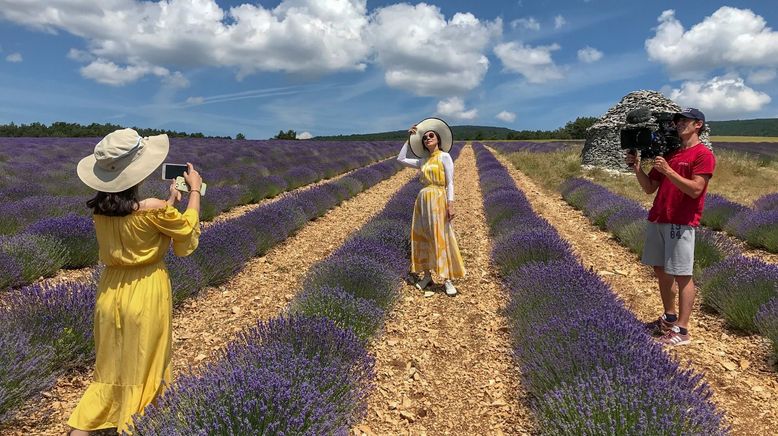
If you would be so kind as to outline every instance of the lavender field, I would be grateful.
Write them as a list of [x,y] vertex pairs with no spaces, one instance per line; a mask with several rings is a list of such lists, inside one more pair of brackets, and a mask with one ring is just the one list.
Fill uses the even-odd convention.
[[[75,177],[75,165],[84,156],[90,153],[99,138],[0,138],[0,289],[27,284],[40,277],[52,276],[61,268],[79,268],[97,264],[97,250],[90,216],[84,202],[94,194]],[[172,138],[167,162],[178,163],[192,162],[200,171],[209,187],[201,208],[201,220],[208,221],[218,214],[238,205],[255,203],[266,198],[356,169],[387,157],[395,152],[396,144],[389,142],[367,142],[239,141],[219,139],[186,139]],[[158,170],[141,186],[142,196],[167,197],[168,182],[162,181]]]

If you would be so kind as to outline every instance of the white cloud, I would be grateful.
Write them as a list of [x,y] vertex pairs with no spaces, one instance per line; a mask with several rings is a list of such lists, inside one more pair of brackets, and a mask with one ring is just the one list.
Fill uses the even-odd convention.
[[577,55],[579,61],[586,63],[591,63],[595,62],[599,60],[603,57],[603,53],[596,49],[589,46],[585,46],[587,47],[578,50]]
[[458,97],[452,97],[445,100],[439,101],[437,107],[437,112],[444,116],[446,116],[458,119],[469,120],[475,119],[477,116],[477,109],[465,110],[464,101]]
[[189,80],[180,72],[174,72],[174,73],[163,76],[163,82],[167,85],[176,88],[187,88],[190,84]]
[[306,131],[305,131],[295,136],[298,138],[296,139],[304,140],[313,138],[313,136],[310,132]]
[[191,96],[186,99],[186,103],[192,105],[198,105],[202,104],[205,100],[203,97],[199,96]]
[[559,29],[564,26],[567,22],[565,18],[561,15],[557,15],[554,19],[554,27],[555,29]]
[[94,56],[88,52],[72,48],[68,51],[67,58],[84,63],[90,62],[94,60]]
[[698,81],[688,81],[683,83],[680,88],[671,89],[668,96],[682,106],[698,107],[705,113],[707,118],[730,115],[736,115],[746,112],[753,112],[758,111],[771,102],[771,98],[766,94],[755,90],[747,86],[739,76],[729,76],[715,77],[706,82]]
[[511,123],[511,122],[515,121],[516,115],[516,114],[511,112],[505,111],[503,111],[496,115],[496,118],[505,122]]
[[718,68],[763,67],[778,65],[778,33],[767,27],[765,19],[750,10],[723,6],[687,31],[676,17],[674,10],[665,10],[658,19],[659,23],[654,37],[645,41],[645,47],[650,59],[664,64],[675,77],[693,77],[694,73]]
[[549,46],[539,46],[535,47],[527,46],[519,42],[508,42],[496,46],[494,51],[497,56],[502,62],[505,70],[522,74],[531,83],[543,83],[549,81],[563,78],[563,74],[561,70],[554,62],[550,52],[561,49],[558,44],[553,44]]
[[113,62],[102,59],[98,59],[81,68],[80,72],[83,77],[91,79],[103,84],[114,86],[122,86],[136,81],[147,74],[154,74],[155,70],[158,74],[163,72],[151,66],[130,65],[123,67],[118,65]]
[[23,61],[23,57],[22,57],[21,53],[15,52],[6,56],[6,61],[13,63],[19,63]]
[[748,76],[748,82],[755,84],[763,84],[768,83],[775,79],[777,75],[776,69],[761,69],[759,70],[755,70],[750,72]]
[[418,95],[439,96],[462,94],[477,87],[481,83],[490,63],[484,53],[491,40],[501,35],[502,23],[500,18],[493,22],[482,22],[470,13],[456,13],[448,22],[437,6],[421,3],[414,6],[403,3],[379,9],[375,12],[369,32],[374,49],[377,63],[385,69],[385,80],[389,86],[405,90]]
[[536,30],[534,31],[540,30],[540,25],[538,21],[533,17],[525,18],[516,19],[510,22],[511,29],[515,29],[519,27],[530,30]]
[[[363,70],[370,46],[364,39],[368,18],[365,0],[285,0],[272,10],[248,3],[224,11],[214,0],[173,0],[154,2],[131,0],[36,2],[17,0],[4,0],[0,12],[0,18],[48,32],[64,31],[85,39],[92,58],[83,62],[93,62],[82,69],[88,77],[103,83],[116,85],[129,83],[153,72],[154,66],[175,69],[208,66],[235,68],[241,77],[260,71],[280,71],[293,73],[316,74],[347,70]],[[70,58],[86,59],[82,54],[74,52]],[[112,78],[106,75],[114,71],[120,77]]]

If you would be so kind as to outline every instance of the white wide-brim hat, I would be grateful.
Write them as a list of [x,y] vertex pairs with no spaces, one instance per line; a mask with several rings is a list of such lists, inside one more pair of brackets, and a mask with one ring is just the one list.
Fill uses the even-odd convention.
[[138,184],[155,171],[165,159],[169,150],[169,140],[166,134],[147,137],[141,137],[135,130],[127,128],[115,131],[107,135],[95,146],[94,153],[84,158],[78,163],[77,172],[80,179],[88,186],[98,191],[113,193],[121,192]]
[[423,120],[416,125],[416,133],[410,135],[409,140],[410,147],[413,154],[420,158],[426,157],[430,154],[424,146],[422,140],[425,133],[429,131],[435,131],[440,138],[440,143],[438,146],[442,152],[449,152],[453,144],[453,137],[451,129],[446,122],[438,118],[431,117]]

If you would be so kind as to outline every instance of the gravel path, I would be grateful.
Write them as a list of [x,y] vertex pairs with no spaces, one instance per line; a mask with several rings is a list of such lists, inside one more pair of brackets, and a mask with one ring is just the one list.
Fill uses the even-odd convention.
[[[720,315],[699,309],[699,296],[691,320],[690,331],[693,341],[691,345],[670,350],[670,354],[680,362],[689,362],[696,371],[703,372],[714,393],[713,400],[724,413],[735,435],[764,435],[775,434],[778,427],[778,375],[775,370],[775,364],[770,357],[770,347],[767,339],[757,335],[747,336],[729,329]],[[525,193],[536,212],[551,223],[568,242],[586,267],[598,272],[639,319],[650,322],[662,313],[662,307],[652,270],[639,262],[638,258],[609,234],[593,226],[583,214],[566,203],[558,193],[546,191],[518,170],[498,153],[494,153],[509,170],[519,186]]]
[[[200,297],[186,302],[174,313],[173,375],[191,366],[195,367],[212,356],[213,352],[223,347],[243,328],[254,325],[258,319],[267,319],[279,314],[296,292],[300,281],[310,266],[319,261],[344,242],[347,236],[371,219],[397,190],[415,176],[416,172],[406,169],[350,199],[303,227],[300,231],[272,249],[264,256],[251,259],[236,276],[221,286],[204,290]],[[91,370],[61,378],[51,391],[44,393],[44,401],[30,402],[0,433],[14,435],[61,435],[67,431],[66,421],[91,380],[92,374]]]
[[367,419],[353,430],[356,434],[405,435],[491,434],[530,434],[532,427],[527,401],[519,384],[519,370],[513,361],[506,319],[500,313],[507,301],[507,295],[501,288],[489,263],[490,246],[472,147],[467,146],[455,163],[457,215],[453,222],[467,272],[467,277],[454,281],[460,293],[453,298],[446,295],[441,284],[432,288],[433,295],[426,297],[411,284],[403,285],[401,298],[387,320],[385,334],[373,344],[371,352],[377,357],[376,390],[370,398]]

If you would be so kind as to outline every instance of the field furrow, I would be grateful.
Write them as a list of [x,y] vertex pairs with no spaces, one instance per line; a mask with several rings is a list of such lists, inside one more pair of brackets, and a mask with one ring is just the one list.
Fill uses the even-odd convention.
[[[353,232],[374,216],[397,190],[414,176],[414,172],[405,170],[344,202],[321,217],[309,223],[293,236],[271,249],[263,256],[250,260],[237,275],[218,287],[207,288],[200,297],[185,302],[174,315],[173,369],[177,373],[188,367],[195,367],[209,360],[213,352],[222,348],[240,331],[260,319],[267,319],[278,314],[292,298],[299,286],[299,282],[310,266],[324,258]],[[91,379],[91,371],[60,378],[54,388],[44,394],[44,401],[29,402],[5,428],[6,434],[60,434],[66,430],[65,422]]]
[[481,195],[472,147],[466,146],[455,163],[457,215],[453,222],[467,272],[467,277],[455,281],[459,294],[452,298],[445,295],[441,284],[432,287],[433,295],[427,296],[408,282],[401,289],[401,298],[387,319],[385,335],[371,347],[376,357],[376,389],[369,401],[368,417],[356,429],[365,434],[440,434],[530,434],[532,427],[526,398],[521,395],[518,372],[513,361],[507,323],[501,312],[507,300],[489,263],[490,245],[481,202]]
[[[729,329],[720,316],[703,311],[697,304],[693,312],[690,329],[694,342],[689,346],[670,350],[671,355],[680,362],[689,362],[693,369],[704,373],[704,378],[713,390],[713,401],[724,413],[733,433],[738,435],[773,434],[778,425],[778,378],[771,366],[769,342],[763,337],[741,335]],[[558,193],[544,190],[499,154],[495,154],[508,169],[517,183],[524,191],[534,210],[551,224],[570,245],[585,267],[593,269],[608,283],[631,311],[644,321],[653,319],[663,311],[651,268],[641,264],[634,254],[616,242],[611,235],[598,229],[580,212],[567,204]]]

